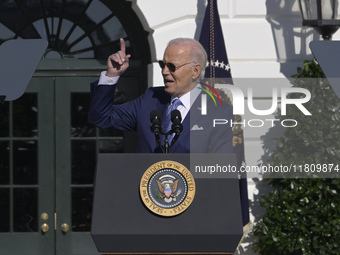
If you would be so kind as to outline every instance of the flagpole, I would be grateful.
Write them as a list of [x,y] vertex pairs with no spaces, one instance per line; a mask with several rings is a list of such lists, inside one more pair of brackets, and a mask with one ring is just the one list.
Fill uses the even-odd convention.
[[215,64],[214,66],[215,58],[215,44],[214,37],[215,39],[214,30],[214,0],[210,0],[209,3],[209,11],[210,15],[209,24],[209,48],[210,56],[209,54],[210,65],[209,72],[209,80],[212,87],[216,86],[215,85]]

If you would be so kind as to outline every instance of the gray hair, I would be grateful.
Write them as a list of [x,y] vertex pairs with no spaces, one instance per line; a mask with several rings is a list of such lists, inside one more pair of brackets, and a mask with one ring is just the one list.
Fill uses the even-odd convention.
[[191,50],[191,61],[195,63],[199,63],[200,64],[202,68],[200,76],[201,79],[203,79],[207,61],[207,54],[203,46],[197,41],[193,39],[189,38],[177,38],[170,41],[169,40],[168,46],[175,45],[190,46]]

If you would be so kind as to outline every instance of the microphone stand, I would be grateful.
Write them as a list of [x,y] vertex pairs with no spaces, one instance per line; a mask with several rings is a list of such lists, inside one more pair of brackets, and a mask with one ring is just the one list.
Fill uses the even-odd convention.
[[164,153],[170,153],[170,148],[169,143],[168,136],[166,135],[164,143]]
[[168,134],[169,135],[171,135],[173,132],[173,130],[169,130],[166,134],[162,129],[162,134],[166,135],[165,136],[164,144],[163,148],[164,147],[163,153],[170,153],[171,147],[169,144]]
[[[163,153],[166,153],[164,150],[160,140],[159,132],[155,132],[155,137],[158,145],[161,149]],[[163,132],[162,130],[161,133]]]
[[[161,149],[163,153],[170,153],[171,148],[178,138],[180,134],[183,129],[183,127],[181,123],[181,118],[180,113],[178,110],[174,110],[171,115],[171,120],[173,123],[170,130],[167,132],[164,131],[161,124],[160,115],[159,111],[155,110],[150,113],[151,128],[150,126],[150,130],[154,133],[157,143]],[[171,145],[169,144],[169,140],[168,136],[174,134],[172,133],[176,133],[172,141]],[[164,135],[165,137],[164,141],[164,145],[162,146],[160,139],[160,134]]]
[[156,141],[158,145],[161,149],[164,154],[165,152],[161,143],[160,134],[164,134],[161,123],[160,114],[158,110],[155,110],[150,113],[150,118],[151,124],[150,128],[153,133],[154,133]]

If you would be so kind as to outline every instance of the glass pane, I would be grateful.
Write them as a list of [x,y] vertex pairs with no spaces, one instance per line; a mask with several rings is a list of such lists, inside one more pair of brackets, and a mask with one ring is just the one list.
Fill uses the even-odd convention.
[[78,1],[65,1],[64,4],[64,8],[63,13],[65,18],[69,20],[71,20],[78,19],[80,15],[84,10],[85,7],[88,2],[88,0],[82,0]]
[[0,103],[0,137],[8,137],[9,135],[9,103],[7,102],[3,103]]
[[318,18],[317,8],[317,4],[316,0],[311,0],[313,1],[302,1],[302,4],[301,4],[305,20],[313,20]]
[[88,114],[90,99],[90,94],[88,93],[72,93],[71,96],[71,133],[72,137],[86,137],[95,136],[95,127],[91,126],[88,122]]
[[331,19],[335,19],[333,18],[337,16],[335,16],[337,12],[335,8],[336,6],[334,2],[334,0],[323,0],[322,3],[322,19],[326,19],[330,20]]
[[93,182],[94,173],[96,165],[96,141],[72,141],[71,145],[72,165],[72,184],[92,184]]
[[84,37],[86,38],[82,39],[70,49],[70,54],[71,54],[75,55],[72,57],[81,58],[94,58],[94,56],[95,56],[93,51],[87,50],[84,51],[83,49],[87,49],[91,47],[91,41],[88,37]]
[[38,156],[37,151],[38,153],[38,148],[37,141],[13,141],[13,169],[14,173],[13,174],[14,184],[38,184]]
[[91,227],[92,207],[93,188],[73,188],[72,191],[72,231],[90,231]]
[[[119,41],[120,38],[126,38],[127,36],[123,27],[117,17],[114,16],[104,23],[103,25],[103,31],[105,36],[103,36],[103,33],[98,33],[98,30],[96,30],[90,34],[95,41],[99,46],[100,44],[107,43],[113,41]],[[105,50],[112,50],[112,52],[116,52],[113,50],[117,50],[117,45],[111,43],[111,44],[107,46],[111,46]],[[127,41],[126,44],[127,48],[130,48],[130,41]],[[112,32],[112,27],[113,27],[117,28],[113,31]]]
[[[5,142],[0,142],[0,180],[0,184],[9,184],[9,143],[8,141],[3,141]],[[1,199],[1,195],[0,197]]]
[[5,2],[0,5],[0,22],[7,25],[10,29],[14,31],[17,30],[24,25],[27,21],[16,4],[15,5],[15,1],[11,1],[7,0],[9,1],[3,1]]
[[37,211],[38,201],[38,193],[36,188],[20,188],[14,189],[14,209],[13,222],[14,232],[37,232],[38,226],[38,221],[37,217],[38,213]]
[[13,135],[16,137],[36,137],[38,132],[37,127],[38,120],[37,107],[37,93],[25,93],[25,94],[13,102]]
[[[87,9],[85,14],[80,21],[82,25],[91,28],[102,21],[103,19],[111,14],[111,10],[107,8],[107,6],[102,3],[98,0],[93,0],[89,7]],[[98,15],[99,12],[102,15]]]
[[10,206],[9,189],[0,189],[0,232],[9,232],[10,228]]

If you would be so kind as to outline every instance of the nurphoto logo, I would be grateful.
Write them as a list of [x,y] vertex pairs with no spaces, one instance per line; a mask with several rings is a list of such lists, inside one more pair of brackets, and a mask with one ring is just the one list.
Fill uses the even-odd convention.
[[[216,84],[214,88],[206,84],[203,84],[206,86],[213,92],[220,101],[221,106],[222,102],[220,97],[215,89],[222,89],[224,91],[229,91],[228,95],[231,95],[233,104],[233,115],[245,115],[245,97],[247,100],[247,108],[250,113],[256,116],[264,116],[274,114],[278,107],[281,109],[281,115],[283,116],[287,115],[287,105],[294,105],[306,116],[311,116],[312,114],[307,110],[303,104],[307,103],[311,98],[311,93],[307,89],[295,87],[286,88],[286,87],[276,88],[278,87],[272,87],[271,96],[271,106],[267,109],[256,109],[254,105],[253,87],[248,87],[246,97],[241,89],[233,85],[221,84]],[[241,122],[236,122],[232,120],[222,119],[213,119],[213,128],[217,125],[230,125],[231,127],[237,124],[245,126],[247,125],[251,127],[262,127],[266,123],[270,123],[273,128],[276,122],[280,122],[283,127],[294,127],[298,125],[297,121],[293,119],[286,119],[282,120],[274,119],[254,119],[244,120]],[[207,115],[207,94],[201,94],[201,115]],[[299,93],[303,96],[299,98],[286,98],[289,93]],[[217,104],[213,94],[206,89],[200,88],[208,94],[214,101],[216,107]]]

